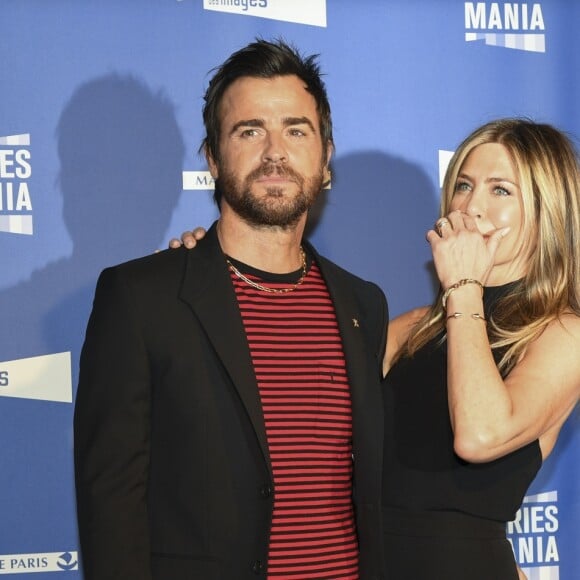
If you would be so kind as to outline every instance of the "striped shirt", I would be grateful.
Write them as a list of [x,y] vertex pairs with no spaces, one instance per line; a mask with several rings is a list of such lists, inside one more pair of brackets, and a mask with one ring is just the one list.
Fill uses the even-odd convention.
[[[332,301],[318,267],[313,262],[302,284],[292,291],[284,294],[270,293],[256,289],[231,273],[250,349],[262,404],[274,480],[274,507],[268,558],[268,580],[358,579],[358,549],[352,503],[352,422],[350,394],[342,345]],[[266,274],[235,262],[248,278],[272,288],[289,288],[300,273],[287,276]]]

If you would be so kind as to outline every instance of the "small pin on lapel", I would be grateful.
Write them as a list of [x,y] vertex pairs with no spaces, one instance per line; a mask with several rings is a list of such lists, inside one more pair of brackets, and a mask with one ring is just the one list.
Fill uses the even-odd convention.
[[352,318],[353,327],[358,328],[360,326],[357,318]]

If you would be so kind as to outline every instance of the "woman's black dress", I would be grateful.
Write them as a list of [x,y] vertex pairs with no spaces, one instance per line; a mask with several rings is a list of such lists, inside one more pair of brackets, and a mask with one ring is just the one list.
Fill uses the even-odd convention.
[[[470,464],[460,459],[453,451],[453,438],[448,409],[446,382],[446,342],[437,347],[439,337],[424,347],[412,357],[399,360],[385,378],[385,446],[383,482],[383,499],[385,554],[388,580],[517,580],[516,566],[512,550],[505,534],[505,523],[513,519],[527,489],[541,465],[541,455],[538,440],[498,460],[482,464]],[[483,295],[486,318],[490,317],[497,299],[505,292],[506,287],[487,287]]]

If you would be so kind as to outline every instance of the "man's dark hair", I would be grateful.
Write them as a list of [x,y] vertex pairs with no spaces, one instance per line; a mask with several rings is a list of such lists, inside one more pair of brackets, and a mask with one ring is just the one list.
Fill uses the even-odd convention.
[[[216,162],[220,161],[219,143],[220,139],[220,105],[224,94],[228,87],[238,79],[244,77],[250,77],[268,79],[279,76],[295,75],[304,82],[306,90],[314,97],[320,124],[319,130],[323,146],[324,157],[326,158],[326,144],[333,144],[331,112],[326,90],[317,61],[318,55],[302,56],[296,48],[281,40],[271,41],[256,38],[256,41],[235,52],[220,66],[214,69],[215,73],[210,82],[204,97],[203,117],[206,133],[201,148],[211,155]],[[219,206],[220,196],[216,187],[216,200]]]

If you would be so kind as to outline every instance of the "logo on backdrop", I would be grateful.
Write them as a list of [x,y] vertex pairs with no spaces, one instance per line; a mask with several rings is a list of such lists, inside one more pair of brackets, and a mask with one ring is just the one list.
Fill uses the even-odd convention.
[[215,189],[215,182],[209,171],[182,171],[183,190],[211,190]]
[[72,403],[71,352],[53,354],[4,362],[0,362],[0,396],[50,401]]
[[21,574],[45,572],[57,572],[78,570],[78,555],[76,551],[70,552],[61,552],[26,554],[0,555],[0,575],[5,574]]
[[23,134],[19,135],[0,136],[0,232],[33,235],[32,206],[28,181],[32,174],[30,144],[30,134]]
[[454,151],[443,150],[439,150],[438,153],[439,177],[439,187],[441,188],[443,185],[444,178],[450,161],[454,153]]
[[526,496],[513,522],[509,522],[507,526],[507,534],[519,566],[527,576],[528,580],[559,580],[559,553],[556,533],[557,534],[559,528],[558,512],[558,497],[557,490],[536,495]]
[[465,2],[465,41],[483,41],[488,45],[534,52],[545,52],[545,27],[541,4],[533,3]]
[[287,22],[317,26],[326,28],[326,0],[285,0],[203,0],[203,8],[207,10],[265,18]]

